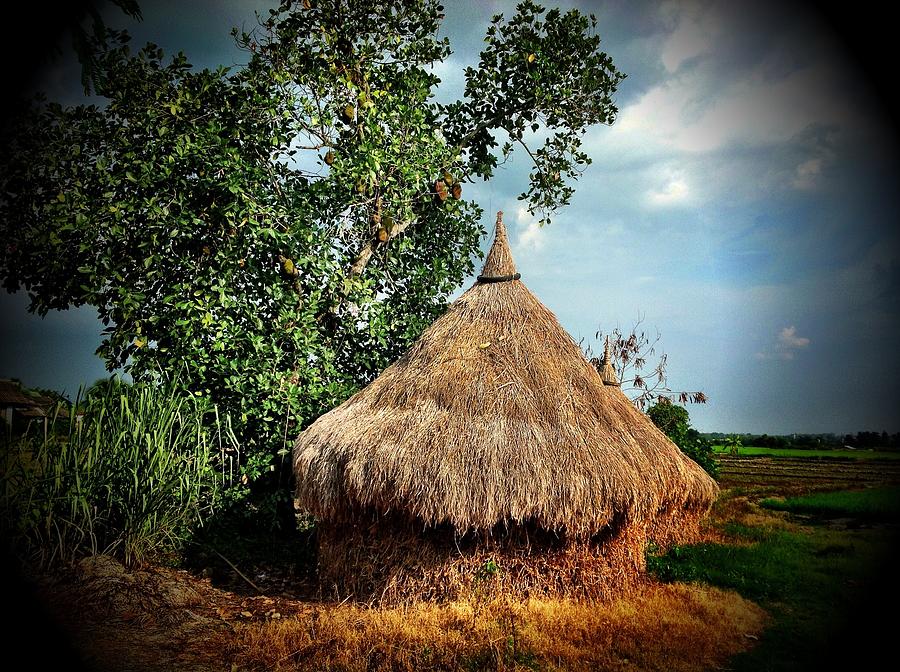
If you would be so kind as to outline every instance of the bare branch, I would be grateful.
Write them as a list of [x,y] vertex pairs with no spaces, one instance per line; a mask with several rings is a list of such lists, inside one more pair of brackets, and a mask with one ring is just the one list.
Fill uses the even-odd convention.
[[[662,336],[657,332],[652,341],[643,330],[638,330],[644,319],[642,315],[634,323],[630,333],[626,335],[618,326],[608,336],[610,343],[610,357],[622,390],[630,398],[637,408],[643,410],[649,405],[663,398],[681,403],[706,403],[708,398],[703,391],[674,391],[669,387],[666,370],[668,355],[664,352],[659,355],[659,359],[648,374],[644,374],[644,369],[655,355]],[[586,356],[599,371],[603,363],[601,359],[593,356],[593,348],[588,344],[581,343]],[[606,336],[603,331],[598,329],[594,337],[601,343]]]

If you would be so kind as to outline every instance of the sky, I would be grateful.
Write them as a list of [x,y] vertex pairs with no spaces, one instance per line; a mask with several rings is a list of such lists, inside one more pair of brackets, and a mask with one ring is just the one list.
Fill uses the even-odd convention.
[[[521,156],[505,166],[491,182],[466,185],[466,194],[483,206],[489,232],[495,211],[503,209],[515,260],[524,280],[574,338],[593,344],[596,330],[630,329],[638,320],[667,354],[670,388],[705,391],[710,402],[689,407],[693,425],[702,431],[780,434],[900,430],[897,334],[900,330],[900,243],[897,224],[900,195],[895,128],[872,59],[888,29],[869,24],[871,39],[864,50],[846,16],[838,29],[826,14],[800,2],[627,2],[623,1],[543,3],[595,13],[603,48],[627,76],[615,97],[620,114],[613,125],[590,128],[583,145],[594,160],[581,177],[570,206],[557,213],[550,225],[541,228],[515,198],[527,186],[528,162]],[[27,314],[25,295],[0,295],[0,377],[19,377],[26,385],[74,390],[107,374],[94,352],[100,341],[100,326],[90,308],[53,313],[43,320]],[[235,65],[243,59],[230,38],[230,27],[254,25],[253,9],[269,7],[266,2],[177,2],[144,0],[141,24],[107,11],[109,24],[130,28],[137,46],[150,39],[170,54],[182,49],[195,66]],[[437,98],[450,101],[462,93],[464,67],[477,64],[485,29],[494,13],[513,14],[514,2],[447,1],[441,34],[449,37],[454,54],[435,69],[442,81]],[[79,69],[65,57],[50,62],[40,80],[40,88],[63,103],[79,102]]]

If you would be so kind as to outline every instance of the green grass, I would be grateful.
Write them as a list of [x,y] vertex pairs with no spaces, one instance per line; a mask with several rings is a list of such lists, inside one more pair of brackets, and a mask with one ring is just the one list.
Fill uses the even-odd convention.
[[742,542],[733,544],[711,543],[675,548],[665,555],[648,557],[649,570],[661,580],[699,582],[733,590],[758,603],[771,614],[773,621],[752,649],[730,661],[729,669],[749,672],[833,669],[839,664],[852,669],[867,661],[874,662],[893,641],[888,634],[892,627],[895,600],[900,592],[899,574],[887,563],[898,537],[892,528],[875,527],[847,530],[835,530],[823,525],[814,525],[795,532],[765,527],[747,527],[732,523],[725,530]]
[[764,499],[760,504],[770,509],[835,517],[845,516],[871,520],[900,521],[900,486],[865,489],[867,490],[816,493],[797,497]]
[[[746,446],[739,448],[739,455],[746,456],[800,457],[819,457],[867,460],[875,459],[900,459],[900,451],[882,451],[835,449],[786,449]],[[718,454],[728,454],[728,450],[722,445],[713,445],[713,451]]]

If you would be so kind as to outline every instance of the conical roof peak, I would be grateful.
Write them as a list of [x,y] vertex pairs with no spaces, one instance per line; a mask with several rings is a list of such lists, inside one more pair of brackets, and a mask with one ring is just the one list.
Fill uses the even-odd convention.
[[620,384],[617,378],[612,362],[610,349],[609,336],[606,336],[603,359],[601,361],[601,368],[600,372],[604,385],[619,386]]
[[479,282],[493,282],[516,279],[517,273],[510,249],[505,226],[503,222],[503,212],[498,210],[496,223],[494,242],[486,258],[482,273],[478,278]]

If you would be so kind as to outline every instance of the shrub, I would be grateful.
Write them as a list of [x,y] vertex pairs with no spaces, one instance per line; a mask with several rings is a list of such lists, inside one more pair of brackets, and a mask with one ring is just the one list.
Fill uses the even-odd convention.
[[228,454],[221,441],[230,435],[218,422],[204,422],[206,414],[216,412],[199,399],[151,384],[113,386],[84,400],[82,419],[69,423],[68,431],[48,433],[47,439],[26,436],[5,446],[3,458],[2,485],[2,526],[18,553],[35,558],[42,565],[71,561],[88,554],[106,553],[116,555],[128,565],[137,565],[175,552],[216,503],[225,471],[216,471]]
[[689,457],[699,465],[714,478],[718,478],[718,465],[715,460],[711,442],[706,439],[695,429],[690,426],[688,410],[681,406],[675,404],[662,397],[658,402],[647,411],[649,417],[660,430],[664,433]]

